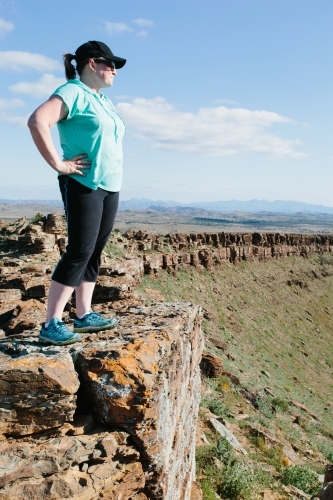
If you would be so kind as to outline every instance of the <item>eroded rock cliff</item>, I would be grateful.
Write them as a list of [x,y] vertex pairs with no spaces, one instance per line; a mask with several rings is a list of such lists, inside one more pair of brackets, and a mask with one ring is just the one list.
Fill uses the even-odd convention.
[[83,342],[69,347],[41,346],[37,341],[37,331],[28,331],[16,337],[10,336],[0,342],[0,430],[2,438],[0,445],[2,460],[0,472],[0,498],[73,499],[189,499],[195,476],[194,454],[195,440],[195,428],[200,396],[200,372],[199,366],[203,344],[200,308],[189,304],[152,304],[154,305],[124,308],[120,314],[121,326],[115,331],[83,336]]

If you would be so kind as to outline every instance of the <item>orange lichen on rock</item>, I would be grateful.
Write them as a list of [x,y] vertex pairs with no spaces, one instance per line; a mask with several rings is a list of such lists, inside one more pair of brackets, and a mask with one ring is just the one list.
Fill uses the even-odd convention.
[[[113,338],[102,343],[93,343],[78,352],[76,365],[79,372],[83,390],[90,394],[97,416],[102,422],[125,429],[130,433],[137,445],[144,454],[147,466],[151,472],[147,486],[153,498],[162,498],[171,492],[189,489],[194,479],[193,463],[194,445],[193,436],[200,395],[200,371],[199,366],[203,345],[203,339],[201,331],[201,309],[190,304],[182,304],[172,305],[163,303],[158,305],[133,307],[120,323],[124,329],[123,337]],[[139,316],[141,327],[137,326]]]
[[[25,452],[15,442],[5,449],[0,438],[0,454],[6,458],[0,477],[4,482],[4,490],[0,490],[0,499],[36,497],[46,500],[45,491],[51,491],[54,499],[70,498],[74,500],[123,499],[142,500],[164,498],[181,498],[189,500],[192,483],[195,479],[194,457],[195,429],[200,397],[200,371],[199,364],[203,347],[203,336],[201,330],[201,308],[190,304],[158,304],[147,306],[121,305],[120,326],[116,331],[83,335],[83,342],[67,346],[45,346],[36,342],[38,333],[34,330],[0,341],[0,434],[7,447],[9,436],[30,437]],[[124,432],[135,444],[135,450],[130,443],[119,442],[122,438],[115,428]],[[107,426],[108,434],[99,439],[100,425]],[[44,314],[44,304],[36,305],[36,314]],[[18,310],[17,320],[25,307],[24,303]],[[111,435],[118,435],[113,441]],[[59,435],[65,436],[56,441]]]

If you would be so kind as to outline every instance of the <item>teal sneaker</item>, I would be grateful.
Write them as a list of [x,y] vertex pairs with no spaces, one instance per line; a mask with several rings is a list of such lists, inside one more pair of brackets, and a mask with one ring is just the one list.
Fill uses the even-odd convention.
[[81,319],[76,317],[74,320],[74,332],[84,333],[91,332],[96,332],[98,331],[112,329],[118,326],[119,322],[116,318],[112,318],[106,319],[102,317],[100,313],[92,312],[92,311],[86,315]]
[[63,322],[57,318],[52,318],[47,328],[45,328],[45,324],[44,322],[40,331],[39,340],[40,343],[56,345],[65,345],[70,344],[82,341],[81,336],[69,330]]

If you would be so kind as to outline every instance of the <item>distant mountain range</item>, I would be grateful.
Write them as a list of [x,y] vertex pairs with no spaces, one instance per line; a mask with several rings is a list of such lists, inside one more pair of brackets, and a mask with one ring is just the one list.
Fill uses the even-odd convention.
[[[149,209],[158,211],[162,209],[171,208],[196,208],[218,212],[244,212],[248,213],[259,212],[282,213],[320,213],[333,214],[333,207],[326,206],[322,205],[310,204],[304,202],[279,200],[273,201],[253,199],[248,201],[240,201],[236,200],[224,201],[182,203],[171,200],[166,201],[160,200],[153,200],[145,198],[132,198],[129,200],[121,200],[119,206],[119,210],[145,210]],[[36,204],[52,206],[62,206],[61,200],[18,200],[0,199],[0,203],[17,204]]]
[[218,212],[260,212],[283,213],[320,213],[333,214],[333,207],[326,206],[322,205],[310,204],[304,202],[279,200],[273,201],[253,199],[248,201],[240,201],[236,200],[224,201],[202,202],[182,203],[171,200],[166,201],[160,200],[155,201],[144,198],[133,198],[129,200],[120,201],[119,210],[144,210],[148,209],[157,210],[160,208],[172,208],[176,207],[183,208],[196,208]]
[[32,200],[26,199],[20,199],[16,200],[8,199],[0,199],[0,203],[5,203],[13,205],[29,204],[30,205],[32,204],[37,205],[58,206],[62,206],[63,204],[61,200],[48,200],[30,199]]

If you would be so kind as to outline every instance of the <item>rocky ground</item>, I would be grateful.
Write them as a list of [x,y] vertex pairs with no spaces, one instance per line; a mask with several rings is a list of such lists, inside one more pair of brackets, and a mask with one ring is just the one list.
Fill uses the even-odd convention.
[[[273,233],[204,233],[157,235],[142,231],[115,232],[106,247],[100,276],[94,297],[94,309],[121,317],[121,329],[112,333],[86,336],[82,344],[66,348],[41,347],[35,342],[45,311],[45,305],[52,268],[66,246],[65,223],[61,216],[54,214],[47,217],[2,224],[1,235],[0,296],[2,395],[0,417],[2,433],[0,498],[110,498],[141,500],[148,498],[184,499],[247,498],[308,498],[320,489],[326,465],[333,460],[332,400],[332,310],[333,281],[332,236]],[[197,428],[197,477],[202,489],[193,480],[194,427],[199,397],[198,365],[202,346],[200,338],[200,309],[190,303],[203,306],[206,348],[201,363],[203,378],[201,406]],[[74,296],[66,309],[65,320],[70,324],[74,316]],[[327,476],[325,489],[320,498],[328,498],[331,478]]]

